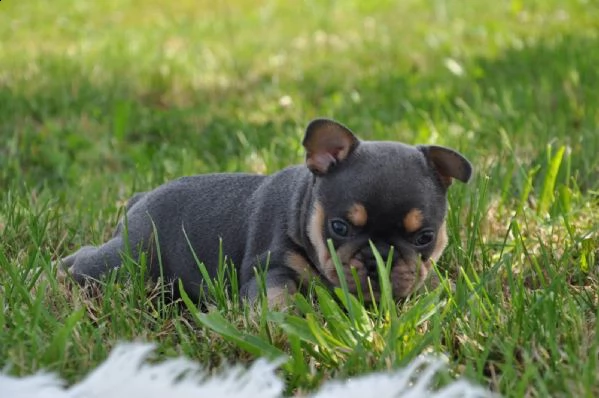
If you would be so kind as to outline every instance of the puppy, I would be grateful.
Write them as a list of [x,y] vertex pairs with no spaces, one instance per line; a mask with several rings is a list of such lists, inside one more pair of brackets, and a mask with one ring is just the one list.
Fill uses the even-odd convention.
[[447,243],[445,220],[447,206],[446,193],[454,178],[465,183],[471,178],[472,168],[470,162],[456,151],[440,146],[411,146],[396,142],[361,141],[344,125],[330,119],[316,119],[307,126],[303,143],[306,152],[305,165],[289,167],[269,176],[246,174],[214,174],[184,177],[165,184],[151,191],[137,194],[128,203],[125,219],[120,222],[112,239],[98,247],[86,246],[60,261],[78,283],[99,278],[110,270],[120,267],[124,253],[135,259],[143,252],[148,253],[149,274],[154,278],[162,276],[169,280],[181,280],[185,291],[192,299],[199,300],[207,290],[196,258],[205,265],[211,279],[217,275],[221,242],[223,255],[236,266],[241,297],[252,301],[261,293],[255,270],[263,270],[268,301],[273,307],[282,304],[286,296],[299,290],[311,278],[318,278],[330,287],[339,286],[340,281],[326,243],[332,240],[350,290],[355,294],[360,287],[366,298],[370,297],[370,285],[376,297],[380,293],[376,262],[370,245],[370,241],[386,260],[391,253],[390,283],[395,298],[405,297],[420,286],[431,269],[431,263],[439,259]]

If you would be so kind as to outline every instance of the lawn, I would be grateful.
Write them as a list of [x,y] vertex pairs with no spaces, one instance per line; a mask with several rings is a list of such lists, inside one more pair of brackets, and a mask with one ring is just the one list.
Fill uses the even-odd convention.
[[[328,379],[399,367],[424,352],[447,354],[452,371],[507,396],[599,396],[599,94],[599,5],[590,0],[543,0],[490,2],[485,0],[325,1],[230,0],[226,2],[183,0],[169,3],[153,0],[54,1],[50,2],[5,0],[0,3],[0,305],[0,369],[9,366],[13,374],[25,376],[45,367],[75,382],[101,361],[119,340],[140,340],[158,343],[160,356],[185,355],[213,367],[230,360],[248,362],[259,356],[290,358],[281,368],[290,395],[312,390]],[[373,309],[316,287],[311,297],[296,297],[295,313],[253,312],[217,293],[208,313],[199,312],[191,303],[165,301],[159,288],[119,274],[107,280],[103,289],[87,293],[58,278],[51,262],[87,243],[100,243],[110,235],[129,196],[179,176],[218,171],[272,172],[303,160],[301,140],[307,122],[318,115],[337,118],[364,138],[445,145],[460,149],[477,168],[472,183],[452,185],[448,218],[449,246],[437,266],[441,286],[422,291],[397,305],[387,302]]]

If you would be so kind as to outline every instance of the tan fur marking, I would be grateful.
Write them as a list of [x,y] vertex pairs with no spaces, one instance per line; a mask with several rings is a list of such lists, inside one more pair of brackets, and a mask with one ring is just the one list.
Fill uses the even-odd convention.
[[323,231],[325,215],[321,203],[316,202],[307,227],[309,239],[316,251],[319,262],[319,264],[316,264],[318,268],[322,270],[330,256],[324,238]]
[[437,231],[437,240],[433,251],[430,257],[427,261],[423,262],[419,260],[412,264],[401,259],[396,262],[391,272],[391,278],[394,296],[397,297],[404,297],[421,288],[429,276],[431,270],[433,261],[436,262],[441,256],[447,244],[448,240],[445,220]]
[[395,262],[390,275],[392,291],[395,298],[406,297],[413,291],[415,283],[417,282],[416,267],[419,265],[404,261],[403,259],[400,259]]
[[404,227],[407,232],[414,232],[422,227],[423,215],[421,210],[414,208],[408,212],[405,216],[403,221]]
[[308,260],[304,256],[299,254],[295,252],[289,251],[286,257],[286,266],[291,269],[295,271],[299,276],[301,283],[309,283],[311,279],[318,278],[318,275],[315,271],[309,264]]
[[[364,294],[368,296],[368,272],[362,261],[354,257],[355,248],[350,245],[343,245],[337,248],[337,255],[342,265],[342,269],[343,277],[347,283],[350,292],[355,293],[358,291],[358,284],[354,277],[353,273],[355,272],[357,278],[360,286]],[[340,276],[338,275],[331,257],[324,266],[323,274],[333,285],[340,286]]]
[[446,222],[444,221],[440,227],[437,235],[437,239],[434,250],[431,255],[431,259],[436,262],[441,256],[448,242],[448,238],[446,228]]
[[324,274],[328,281],[332,283],[337,286],[340,285],[340,280],[333,262],[332,259],[329,259],[324,266]]
[[368,217],[367,211],[363,205],[359,203],[355,203],[350,208],[347,215],[349,220],[357,227],[362,227],[366,225]]

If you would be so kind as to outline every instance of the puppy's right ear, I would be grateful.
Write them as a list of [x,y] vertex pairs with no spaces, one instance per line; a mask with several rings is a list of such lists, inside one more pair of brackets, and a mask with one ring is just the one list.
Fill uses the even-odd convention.
[[351,130],[339,123],[331,119],[319,118],[309,123],[302,143],[306,151],[306,165],[313,173],[319,175],[326,174],[332,167],[346,159],[359,143],[358,138],[353,134]]
[[470,180],[472,173],[472,165],[462,154],[452,149],[440,146],[428,145],[423,145],[418,148],[423,152],[439,175],[441,181],[446,188],[450,186],[453,179],[457,179],[465,183],[466,183]]

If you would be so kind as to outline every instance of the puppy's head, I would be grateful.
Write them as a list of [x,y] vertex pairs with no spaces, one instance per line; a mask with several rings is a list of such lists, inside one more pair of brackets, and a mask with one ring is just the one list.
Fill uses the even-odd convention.
[[437,146],[411,146],[395,142],[361,141],[346,127],[330,119],[316,119],[308,125],[303,144],[306,150],[306,165],[314,175],[314,200],[306,228],[316,264],[321,274],[333,285],[339,285],[339,279],[327,246],[327,240],[332,240],[351,291],[357,292],[358,286],[353,275],[356,275],[365,297],[369,297],[369,282],[377,296],[379,289],[379,280],[375,258],[371,249],[371,241],[386,261],[392,253],[391,284],[395,298],[405,297],[419,287],[431,269],[431,263],[440,257],[447,243],[445,224],[447,190],[454,178],[465,183],[471,178],[472,166],[462,155],[450,149]]

